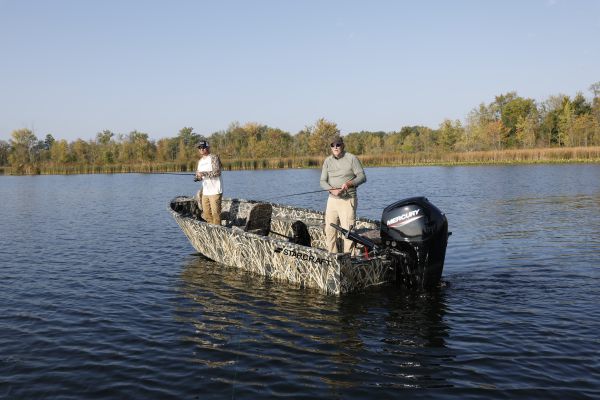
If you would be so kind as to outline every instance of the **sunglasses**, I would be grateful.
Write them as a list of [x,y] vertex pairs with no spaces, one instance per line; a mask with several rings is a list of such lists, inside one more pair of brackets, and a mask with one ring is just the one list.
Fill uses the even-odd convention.
[[333,143],[329,145],[332,147],[330,148],[339,148],[343,146],[343,144],[339,143]]

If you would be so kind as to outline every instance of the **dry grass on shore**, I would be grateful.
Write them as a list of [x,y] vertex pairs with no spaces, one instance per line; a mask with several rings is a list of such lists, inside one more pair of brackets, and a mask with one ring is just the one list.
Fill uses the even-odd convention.
[[[518,149],[448,153],[435,152],[429,153],[407,153],[372,155],[359,156],[364,166],[370,167],[385,166],[449,165],[482,165],[507,164],[575,163],[600,163],[600,146],[594,147],[545,148],[535,149]],[[124,164],[96,165],[65,164],[29,165],[20,168],[0,167],[0,175],[73,174],[124,173],[154,173],[177,172],[190,172],[194,170],[196,165],[196,160],[191,160],[186,163],[157,163],[151,162]],[[228,170],[286,169],[293,168],[319,168],[322,164],[324,157],[297,157],[293,158],[245,159],[223,159],[223,169]]]

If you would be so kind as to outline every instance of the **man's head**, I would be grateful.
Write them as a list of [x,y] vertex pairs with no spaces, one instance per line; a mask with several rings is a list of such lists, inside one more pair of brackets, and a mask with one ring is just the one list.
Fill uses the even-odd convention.
[[343,139],[341,136],[337,135],[332,138],[332,139],[330,143],[331,150],[333,155],[337,157],[341,155],[344,149],[344,144]]
[[205,154],[209,153],[209,143],[205,140],[201,140],[200,142],[199,140],[197,147],[199,151],[201,154]]

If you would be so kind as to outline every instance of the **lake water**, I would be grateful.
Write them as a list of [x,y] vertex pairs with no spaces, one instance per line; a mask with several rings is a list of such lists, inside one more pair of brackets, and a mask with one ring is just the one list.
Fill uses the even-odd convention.
[[[297,289],[215,264],[198,256],[167,211],[169,200],[177,195],[194,193],[198,186],[190,176],[137,174],[15,177],[0,177],[0,398],[155,398],[159,399],[262,398],[268,397],[365,399],[384,398],[600,398],[600,165],[367,168],[368,182],[359,189],[359,215],[378,219],[384,206],[406,197],[424,195],[447,214],[451,231],[441,289],[424,294],[388,287],[338,297]],[[319,189],[319,170],[224,172],[226,196],[263,199]],[[326,201],[324,192],[278,199],[282,203],[322,209]]]

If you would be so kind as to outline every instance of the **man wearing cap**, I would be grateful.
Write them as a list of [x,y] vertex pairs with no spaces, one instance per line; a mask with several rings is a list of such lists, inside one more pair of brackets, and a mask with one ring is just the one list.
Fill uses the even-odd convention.
[[[346,229],[355,224],[357,204],[357,187],[366,181],[366,176],[360,162],[356,156],[344,151],[344,143],[341,136],[335,136],[330,144],[332,154],[326,158],[323,164],[320,181],[320,186],[324,189],[329,191],[325,215],[325,229],[327,250],[332,253],[337,253],[337,232],[335,228],[331,227],[329,223],[335,223]],[[344,253],[350,253],[353,242],[344,238]]]
[[202,202],[203,217],[207,222],[220,225],[221,221],[221,210],[222,188],[221,170],[222,166],[219,156],[211,153],[209,143],[205,140],[201,140],[197,146],[201,158],[198,162],[195,179],[202,182]]

